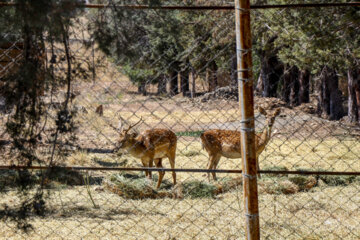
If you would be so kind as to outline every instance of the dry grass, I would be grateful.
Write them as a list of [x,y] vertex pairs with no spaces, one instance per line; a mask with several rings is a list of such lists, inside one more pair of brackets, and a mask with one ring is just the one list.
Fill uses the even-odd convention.
[[91,163],[91,155],[86,153],[87,152],[81,151],[76,151],[67,158],[67,161],[69,165],[73,165],[86,166],[90,161]]
[[301,169],[301,168],[317,170],[318,169],[330,171],[360,171],[360,163],[359,159],[360,153],[360,141],[353,139],[341,140],[334,138],[330,138],[325,140],[319,140],[309,139],[305,141],[276,139],[272,140],[267,147],[265,152],[260,157],[260,165],[265,167],[269,165],[286,167],[288,169]]
[[[91,188],[94,200],[100,209],[93,208],[86,191],[85,187],[68,188],[52,192],[51,197],[46,203],[53,210],[44,217],[32,217],[31,222],[36,230],[27,234],[14,231],[15,225],[10,222],[0,222],[0,235],[5,239],[56,239],[60,238],[73,239],[137,239],[191,239],[236,239],[243,238],[244,220],[243,215],[242,190],[236,190],[222,195],[217,198],[197,199],[163,199],[127,200],[94,186]],[[281,195],[263,194],[259,196],[262,239],[358,239],[360,232],[359,224],[360,210],[359,186],[353,184],[346,187],[326,187],[309,192],[298,193],[291,195]],[[15,204],[17,200],[13,191],[1,195],[0,204],[9,203]]]

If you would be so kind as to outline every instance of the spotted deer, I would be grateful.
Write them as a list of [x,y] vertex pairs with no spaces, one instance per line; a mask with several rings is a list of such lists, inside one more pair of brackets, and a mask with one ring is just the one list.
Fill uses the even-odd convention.
[[[153,129],[147,130],[140,134],[134,132],[130,133],[130,130],[135,126],[140,123],[141,119],[135,124],[130,126],[126,129],[120,128],[120,136],[115,151],[121,150],[125,150],[133,156],[140,159],[144,167],[153,167],[154,161],[157,168],[163,168],[162,163],[162,158],[166,157],[169,159],[171,168],[174,169],[175,167],[175,159],[177,139],[175,133],[170,130],[166,129]],[[157,188],[159,188],[163,179],[165,172],[159,170],[159,176],[157,184]],[[151,179],[152,175],[151,171],[145,171],[145,176]],[[172,171],[173,183],[176,184],[176,175],[175,171]],[[122,126],[121,121],[120,122],[120,126]]]
[[[203,148],[208,152],[209,158],[208,169],[216,169],[220,159],[223,156],[229,158],[241,158],[241,134],[239,131],[214,129],[212,130],[208,130],[204,132],[200,136]],[[255,138],[256,160],[257,170],[260,170],[258,161],[258,157],[262,152],[265,148],[271,138],[272,131],[272,127],[274,123],[275,119],[280,113],[280,108],[275,109],[272,113],[267,113],[263,108],[259,107],[258,109],[260,113],[266,116],[265,129],[261,132],[255,134]],[[214,171],[212,174],[214,180],[216,180],[216,174]],[[210,180],[210,173],[208,173],[209,182]],[[259,178],[260,176],[259,172],[258,174]]]

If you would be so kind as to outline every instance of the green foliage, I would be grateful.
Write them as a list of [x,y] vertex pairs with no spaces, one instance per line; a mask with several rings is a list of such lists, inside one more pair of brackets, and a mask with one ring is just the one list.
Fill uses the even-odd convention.
[[[36,155],[34,150],[41,139],[41,135],[44,128],[43,124],[46,119],[44,117],[47,106],[42,96],[51,89],[54,93],[60,87],[71,84],[71,71],[65,76],[56,76],[52,70],[53,65],[46,67],[46,62],[44,54],[45,50],[45,40],[52,45],[56,43],[63,44],[64,48],[68,48],[68,30],[71,25],[71,19],[74,18],[79,11],[75,5],[81,1],[75,0],[62,1],[48,0],[31,1],[27,0],[17,0],[18,5],[14,8],[10,8],[1,14],[2,21],[9,24],[1,26],[4,33],[1,37],[2,42],[14,43],[10,41],[18,42],[22,46],[23,58],[18,61],[19,67],[2,77],[0,81],[4,84],[0,84],[0,95],[5,98],[6,104],[9,109],[14,108],[14,112],[10,115],[6,124],[7,131],[13,140],[14,150],[20,151],[18,158],[19,163],[30,165],[35,161],[40,161]],[[68,110],[68,100],[66,100],[56,119],[57,130],[61,133],[67,133],[74,129],[72,119],[74,112]],[[68,66],[71,61],[68,55]]]
[[[210,63],[215,63],[219,69],[230,69],[231,60],[235,53],[235,43],[232,18],[233,13],[215,12],[208,13],[197,11],[164,11],[160,10],[148,11],[140,11],[125,9],[112,9],[99,16],[95,26],[94,36],[102,51],[112,58],[121,66],[124,73],[136,84],[155,84],[165,75],[170,75],[177,72],[185,72],[185,76],[190,70],[202,76]],[[162,4],[167,5],[197,5],[200,1],[188,1],[172,0],[165,3],[160,1],[138,2],[143,4],[156,5]],[[126,1],[121,4],[129,3]]]
[[[327,65],[338,70],[343,72],[356,62],[359,57],[357,54],[360,48],[358,33],[358,26],[360,22],[360,12],[358,8],[335,7],[333,8],[312,8],[304,9],[300,8],[283,10],[279,15],[279,9],[271,9],[264,11],[254,13],[255,17],[253,23],[254,41],[254,48],[257,50],[267,51],[278,50],[277,55],[283,63],[303,69],[308,69],[317,74],[323,66]],[[286,4],[288,1],[280,0],[268,0],[267,4]],[[276,37],[275,43],[268,45],[269,41],[272,37]],[[307,0],[303,0],[298,3],[313,3],[313,1]],[[322,1],[327,3],[340,1],[333,0],[331,1]]]
[[[3,8],[0,14],[1,24],[0,44],[12,46],[15,42],[22,54],[16,65],[0,78],[0,96],[4,98],[9,113],[6,124],[6,132],[10,136],[12,144],[11,152],[16,164],[30,166],[36,163],[53,165],[54,158],[64,154],[57,141],[62,136],[62,142],[69,143],[76,139],[74,134],[75,126],[73,119],[75,112],[70,109],[70,93],[71,85],[76,75],[76,71],[81,70],[75,59],[70,56],[69,39],[69,30],[78,14],[83,11],[75,6],[83,1],[79,0],[68,0],[64,1],[52,0],[40,0],[36,1],[26,0],[15,0],[16,6],[9,8]],[[17,209],[7,207],[3,217],[17,221],[19,228],[30,229],[31,225],[27,223],[27,218],[33,213],[43,215],[46,210],[43,189],[49,176],[49,171],[37,177],[27,171],[17,170],[16,184],[19,196],[22,201],[21,206]],[[64,62],[66,69],[65,74],[55,74],[54,70],[57,56],[53,55],[54,61],[46,61],[45,48],[54,49],[55,45],[65,51]],[[55,119],[49,119],[46,112],[52,103],[43,96],[50,92],[55,95],[63,86],[68,89],[63,103],[55,109]],[[47,150],[52,153],[48,157],[40,158],[38,154],[38,149],[49,123],[56,127],[52,133],[47,138],[53,143],[52,148]]]
[[127,64],[122,67],[123,72],[129,77],[132,82],[137,84],[138,86],[142,84],[141,83],[145,82],[150,79],[154,76],[153,70],[149,69],[133,68],[134,67],[130,65],[132,64]]

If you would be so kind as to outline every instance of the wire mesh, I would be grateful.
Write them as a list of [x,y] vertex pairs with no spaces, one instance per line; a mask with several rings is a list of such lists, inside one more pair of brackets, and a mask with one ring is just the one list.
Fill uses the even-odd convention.
[[[46,77],[35,77],[49,82],[40,93],[46,110],[41,120],[41,138],[35,151],[39,160],[33,164],[41,169],[15,170],[1,170],[0,201],[0,236],[11,239],[32,239],[55,238],[78,239],[236,239],[244,237],[245,230],[241,168],[238,147],[223,143],[221,147],[230,149],[218,161],[216,182],[209,171],[200,171],[210,168],[209,151],[200,137],[206,130],[235,130],[235,140],[240,134],[240,118],[237,83],[234,12],[217,10],[193,11],[154,9],[121,9],[116,1],[87,1],[92,4],[106,4],[107,8],[76,10],[68,29],[68,38],[63,41],[44,37],[45,54],[40,57],[41,66],[60,80],[54,84]],[[360,102],[356,98],[359,90],[358,65],[359,31],[358,8],[309,8],[252,10],[252,21],[255,91],[255,115],[259,169],[263,172],[258,180],[261,239],[358,239],[360,235],[359,165],[360,141],[359,115],[351,109],[360,110]],[[0,49],[0,93],[1,125],[0,146],[2,155],[0,165],[7,166],[25,165],[18,161],[12,137],[6,124],[16,112],[8,100],[4,87],[14,89],[6,80],[21,68],[26,46],[21,30],[4,24],[1,28]],[[31,211],[22,217],[20,209],[27,197],[18,193],[22,186],[19,180],[25,174],[28,180],[44,189],[45,210],[37,213],[39,201],[34,201]],[[168,153],[169,139],[158,133],[151,136],[151,129],[171,130],[176,136],[176,186],[174,181]],[[72,134],[55,134],[59,128],[59,112],[69,99],[69,110],[74,126],[67,124]],[[233,6],[226,1],[173,1],[168,5],[191,6],[210,4]],[[148,149],[157,144],[166,153],[156,153],[152,163]],[[142,169],[154,166],[151,181],[148,173],[132,169]],[[71,85],[69,91],[66,82],[69,71],[69,58],[71,62]],[[290,174],[295,171],[317,171],[314,175]],[[343,172],[355,175],[325,175],[320,172]],[[122,1],[121,4],[142,5],[142,1]],[[28,196],[35,198],[38,188],[30,188]],[[13,7],[2,11],[2,19],[11,13]],[[157,180],[165,172],[159,189],[156,188]],[[137,123],[125,136],[123,131]],[[258,5],[263,1],[253,1],[253,5]],[[64,43],[69,45],[68,54]]]
[[[358,50],[358,39],[349,44],[352,34],[359,33],[357,8],[310,8],[308,9],[270,9],[266,11],[252,11],[254,45],[257,79],[256,91],[259,105],[273,108],[282,107],[282,112],[277,118],[273,127],[277,133],[268,144],[266,151],[259,156],[260,169],[341,172],[359,172],[359,151],[358,118],[352,116],[351,97],[351,75],[346,74],[354,67],[358,70],[358,57],[352,55],[347,63],[340,61]],[[262,237],[268,239],[307,239],[320,239],[324,238],[343,239],[359,239],[359,233],[356,229],[359,223],[358,193],[359,191],[358,176],[298,175],[281,175],[265,174],[259,182],[261,223]],[[256,125],[262,125],[259,117]]]

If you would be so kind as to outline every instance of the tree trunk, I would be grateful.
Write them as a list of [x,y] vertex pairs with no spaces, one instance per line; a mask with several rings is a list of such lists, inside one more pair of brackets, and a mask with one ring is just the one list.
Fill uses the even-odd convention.
[[300,104],[299,101],[299,72],[298,68],[295,68],[291,86],[290,101],[291,106],[298,106]]
[[164,94],[166,94],[166,83],[167,85],[166,77],[163,75],[162,74],[159,78],[157,93],[161,95]]
[[263,90],[262,91],[261,95],[264,97],[269,97],[270,95],[270,79],[269,81],[270,75],[270,69],[268,61],[269,60],[265,57],[267,56],[263,56],[261,60],[261,67],[260,71],[261,83],[263,85],[258,88]]
[[356,95],[357,109],[358,111],[357,110],[358,116],[358,121],[360,125],[360,85],[359,74],[358,76],[358,83],[355,89]]
[[[321,74],[319,81],[319,94],[318,111],[320,115],[326,114],[324,115],[329,115],[330,109],[330,92],[329,87],[327,83],[327,72],[325,71],[328,68],[324,67]],[[324,75],[325,73],[325,77]]]
[[189,93],[189,72],[187,71],[185,71],[180,73],[180,85],[181,91],[183,96],[187,96]]
[[282,92],[281,97],[283,101],[292,106],[297,106],[299,103],[299,69],[295,66],[287,66],[282,78],[283,82],[282,87]]
[[236,55],[233,55],[231,59],[231,76],[230,74],[231,80],[231,86],[236,86],[238,85],[237,78],[238,74],[237,73],[237,59]]
[[321,115],[327,117],[331,120],[339,120],[343,115],[342,96],[341,92],[338,87],[338,77],[335,70],[325,66],[322,71],[320,76],[319,93],[319,99],[318,110]]
[[141,82],[140,84],[139,82],[138,89],[138,93],[143,94],[141,95],[145,96],[147,95],[146,88],[146,84],[145,82]]
[[308,70],[302,70],[300,71],[299,80],[299,104],[306,103],[308,103],[310,100],[310,71]]
[[259,96],[262,96],[264,90],[264,86],[263,79],[261,72],[260,72],[257,82],[255,90],[255,94]]
[[270,97],[278,97],[277,91],[282,75],[283,77],[284,71],[284,64],[280,62],[277,56],[275,55],[269,59],[269,65],[271,70],[270,79]]
[[179,93],[178,84],[178,74],[174,71],[172,72],[171,72],[169,76],[170,88],[170,94],[171,96],[176,95]]
[[209,86],[209,90],[210,92],[215,91],[218,85],[217,76],[217,66],[215,62],[212,62],[207,70],[207,77]]
[[355,87],[356,99],[357,109],[358,119],[359,125],[360,123],[360,72],[359,70],[357,76],[358,80],[357,78],[357,83]]
[[195,73],[196,72],[192,71],[191,70],[190,75],[189,77],[192,84],[191,87],[191,98],[195,98],[196,92],[196,86],[195,77]]
[[264,97],[277,97],[277,90],[278,84],[283,74],[283,65],[278,59],[276,56],[268,56],[264,52],[261,57],[261,67],[260,74],[257,87],[257,92],[262,89],[262,94],[260,94]]
[[350,122],[359,122],[360,124],[360,70],[357,70],[349,69],[347,74],[348,76],[348,117]]
[[286,68],[284,72],[284,74],[282,80],[282,91],[281,98],[285,103],[290,104],[290,100],[291,86],[291,82],[292,78],[291,77],[291,73],[290,69]]

